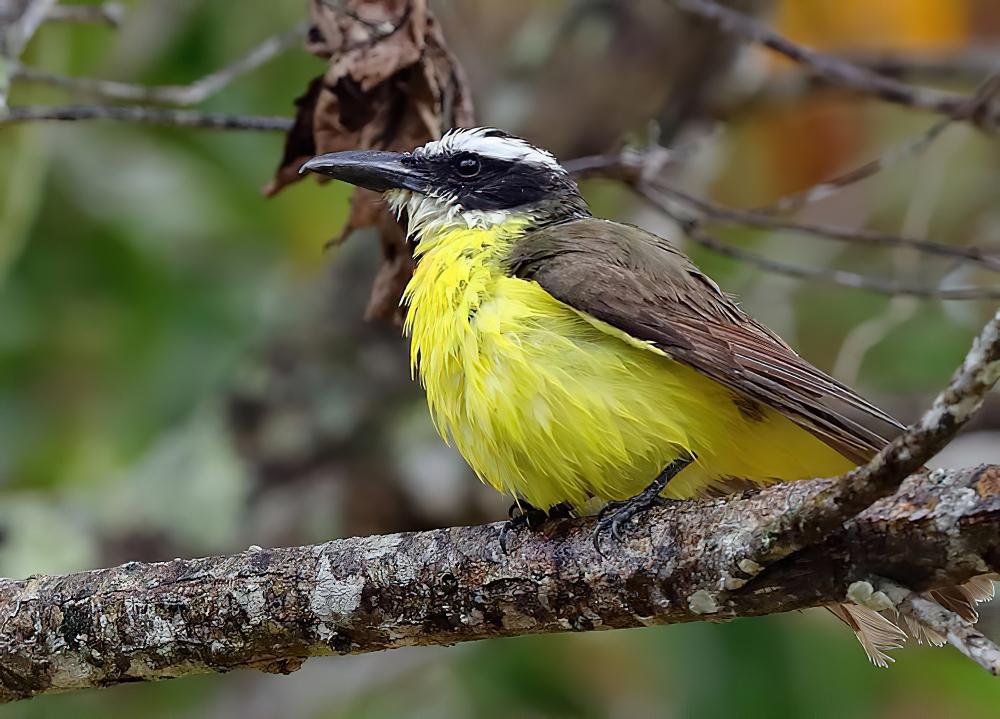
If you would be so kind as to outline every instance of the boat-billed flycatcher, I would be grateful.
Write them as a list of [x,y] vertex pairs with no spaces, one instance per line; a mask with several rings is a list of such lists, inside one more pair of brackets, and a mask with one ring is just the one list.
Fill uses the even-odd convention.
[[[683,254],[663,239],[630,225],[594,218],[573,180],[551,154],[499,129],[458,129],[409,153],[366,151],[332,153],[309,160],[302,168],[383,193],[392,208],[406,216],[417,265],[404,294],[413,369],[424,385],[434,423],[486,483],[541,511],[564,505],[579,509],[595,498],[609,502],[600,517],[595,542],[606,532],[618,536],[623,524],[662,497],[689,498],[737,481],[763,483],[836,475],[870,458],[902,427],[894,419],[798,356],[782,339],[745,313]],[[833,610],[856,630],[874,662],[885,663],[881,649],[899,642],[902,634],[882,616],[854,607]]]

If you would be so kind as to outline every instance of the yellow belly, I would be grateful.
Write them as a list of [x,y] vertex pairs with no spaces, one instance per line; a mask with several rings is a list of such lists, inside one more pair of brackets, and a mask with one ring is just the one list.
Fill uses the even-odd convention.
[[716,483],[738,478],[761,483],[835,474],[850,468],[851,462],[770,408],[739,402],[725,387],[555,300],[536,283],[507,277],[492,259],[491,236],[478,237],[486,231],[461,230],[445,242],[426,248],[406,294],[410,307],[407,323],[414,366],[424,384],[434,423],[446,441],[451,440],[478,475],[495,488],[544,509],[564,501],[580,507],[591,498],[622,499],[638,493],[673,459],[690,452],[697,460],[672,480],[664,495],[682,498],[694,496]]

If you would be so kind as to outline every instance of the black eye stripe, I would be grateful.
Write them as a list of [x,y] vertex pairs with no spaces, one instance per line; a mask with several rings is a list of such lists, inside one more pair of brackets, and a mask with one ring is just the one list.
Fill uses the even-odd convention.
[[563,196],[578,198],[578,192],[572,180],[561,172],[541,163],[503,158],[462,150],[455,152],[429,155],[414,153],[410,162],[437,190],[438,196],[448,198],[467,210],[500,210],[530,205]]

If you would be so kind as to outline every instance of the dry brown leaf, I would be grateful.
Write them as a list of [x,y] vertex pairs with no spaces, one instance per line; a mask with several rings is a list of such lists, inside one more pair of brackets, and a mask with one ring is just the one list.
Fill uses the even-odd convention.
[[300,179],[299,168],[305,161],[317,154],[314,137],[314,118],[318,98],[323,86],[322,77],[318,77],[310,82],[304,94],[295,100],[297,111],[293,125],[286,135],[284,153],[274,177],[263,189],[265,196],[271,197],[284,187]]
[[[317,154],[353,149],[409,150],[441,135],[446,128],[473,125],[472,102],[460,68],[446,46],[439,26],[429,11],[425,0],[311,0],[312,25],[306,45],[311,52],[330,61],[327,73],[311,82],[305,94],[296,101],[298,109],[295,124],[287,136],[283,158],[273,179],[264,190],[269,196],[301,178],[297,170],[304,161]],[[366,316],[399,320],[399,298],[412,270],[412,259],[403,230],[374,193],[357,190],[352,200],[350,218],[340,239],[357,229],[374,226],[379,230],[383,261],[374,283]]]

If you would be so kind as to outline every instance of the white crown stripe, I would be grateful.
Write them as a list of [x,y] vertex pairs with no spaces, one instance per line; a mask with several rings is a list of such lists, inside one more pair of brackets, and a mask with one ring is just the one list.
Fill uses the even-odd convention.
[[520,138],[493,134],[499,132],[492,128],[481,128],[455,129],[449,131],[439,140],[427,143],[418,151],[432,155],[447,154],[459,152],[471,152],[482,156],[505,160],[525,161],[543,165],[561,172],[562,168],[551,153],[533,146]]

